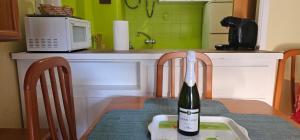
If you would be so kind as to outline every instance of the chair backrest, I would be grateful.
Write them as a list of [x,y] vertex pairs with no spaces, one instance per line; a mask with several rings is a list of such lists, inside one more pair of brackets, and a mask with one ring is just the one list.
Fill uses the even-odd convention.
[[[173,52],[167,53],[160,57],[160,58],[157,63],[156,92],[156,96],[158,97],[162,97],[163,87],[163,77],[164,71],[163,73],[164,64],[169,61],[170,61],[169,69],[170,71],[170,85],[169,89],[170,93],[170,96],[174,98],[175,96],[175,67],[175,63],[177,59],[180,59],[181,67],[180,65],[181,71],[181,77],[185,77],[186,67],[186,62],[187,52],[185,51],[180,51],[176,52]],[[196,57],[197,61],[195,64],[195,72],[197,87],[199,87],[199,81],[198,83],[199,77],[198,71],[199,66],[199,62],[202,62],[203,70],[203,93],[202,98],[211,99],[212,97],[212,64],[211,60],[206,54],[198,52],[196,52]],[[183,79],[185,78],[180,78]]]
[[[39,115],[38,111],[37,90],[37,86],[39,80],[42,93],[47,119],[48,124],[52,140],[57,140],[60,134],[64,140],[76,140],[76,129],[75,116],[73,96],[72,90],[71,71],[69,63],[64,58],[60,57],[52,57],[39,60],[33,63],[29,68],[26,73],[24,83],[24,91],[25,97],[26,111],[28,135],[30,140],[40,140],[40,134]],[[49,74],[49,79],[52,93],[54,105],[56,107],[51,107],[50,93],[47,87],[47,83],[46,74],[47,70]],[[55,113],[58,121],[59,129],[55,127],[54,115]],[[61,100],[63,103],[63,108],[60,102]],[[52,109],[56,111],[53,113]],[[58,90],[58,85],[60,88]],[[59,84],[57,84],[57,80]]]
[[291,58],[291,65],[290,84],[290,90],[292,94],[291,97],[292,111],[295,111],[296,92],[295,89],[295,71],[296,65],[295,67],[296,61],[296,56],[299,55],[300,55],[300,49],[293,49],[284,52],[283,59],[279,60],[278,65],[278,69],[277,73],[275,89],[273,106],[276,110],[280,110],[280,106],[282,94],[283,85],[285,69],[285,66],[288,59]]

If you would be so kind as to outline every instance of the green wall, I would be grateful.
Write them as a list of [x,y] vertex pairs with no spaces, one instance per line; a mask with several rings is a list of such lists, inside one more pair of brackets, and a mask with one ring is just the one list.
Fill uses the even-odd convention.
[[115,20],[119,20],[124,19],[124,11],[122,5],[123,5],[122,1],[124,0],[112,0],[112,4],[100,4],[99,5],[98,0],[93,0],[92,4],[94,16],[94,33],[99,33],[103,35],[103,40],[107,48],[113,48],[113,21]]
[[[125,6],[125,19],[129,21],[130,39],[132,44],[135,49],[146,49],[150,48],[161,49],[197,49],[201,48],[202,44],[202,14],[204,3],[156,3],[153,17],[149,18],[146,12],[146,4],[145,0],[143,0],[138,9],[130,9]],[[145,37],[143,36],[137,37],[137,32],[141,32],[139,31],[145,32],[158,42],[153,46],[147,45],[144,44]],[[149,9],[151,9],[152,3],[149,3]]]
[[[167,48],[170,49],[194,49],[202,47],[202,20],[204,3],[158,3],[156,0],[156,5],[154,9],[154,14],[152,18],[148,18],[146,14],[146,6],[145,0],[142,0],[142,2],[137,9],[130,9],[126,7],[123,0],[112,0],[112,4],[99,4],[99,0],[62,0],[63,4],[72,6],[75,10],[74,15],[91,21],[93,35],[96,34],[102,34],[104,43],[107,48],[113,48],[113,34],[112,27],[113,20],[129,20],[129,27],[130,41],[135,49],[146,49],[150,48],[163,49]],[[137,33],[139,30],[148,34],[158,42],[153,46],[145,45],[144,43],[145,37],[141,36],[137,38]],[[131,5],[138,0],[128,0]]]

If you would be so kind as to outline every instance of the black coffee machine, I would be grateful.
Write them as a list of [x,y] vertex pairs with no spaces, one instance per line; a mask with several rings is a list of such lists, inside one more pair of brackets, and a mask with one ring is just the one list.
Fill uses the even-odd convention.
[[230,27],[229,30],[229,36],[228,38],[229,44],[220,44],[215,46],[216,49],[219,50],[253,50],[257,49],[256,45],[257,39],[258,26],[257,26],[256,22],[250,19],[246,19],[230,16],[228,17],[226,17],[220,22],[222,26],[226,27]]

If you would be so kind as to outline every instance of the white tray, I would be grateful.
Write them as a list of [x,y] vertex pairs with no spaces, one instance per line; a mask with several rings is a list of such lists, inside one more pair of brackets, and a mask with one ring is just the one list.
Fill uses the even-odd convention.
[[[200,131],[198,135],[194,136],[184,136],[178,133],[176,127],[177,123],[177,115],[157,115],[155,116],[154,116],[152,121],[148,126],[148,128],[151,134],[151,139],[154,140],[250,140],[247,130],[241,126],[236,123],[236,122],[229,118],[220,116],[200,116],[200,124],[205,124],[200,127]],[[210,126],[206,128],[201,128],[202,127],[203,127],[204,126]],[[159,126],[160,122],[161,124],[161,129]]]

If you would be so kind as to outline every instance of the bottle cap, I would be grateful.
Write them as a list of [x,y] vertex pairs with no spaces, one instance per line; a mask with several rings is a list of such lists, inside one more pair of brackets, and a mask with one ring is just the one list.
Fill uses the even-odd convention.
[[187,54],[187,61],[191,62],[195,62],[196,60],[196,53],[193,51],[188,51]]

